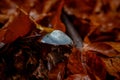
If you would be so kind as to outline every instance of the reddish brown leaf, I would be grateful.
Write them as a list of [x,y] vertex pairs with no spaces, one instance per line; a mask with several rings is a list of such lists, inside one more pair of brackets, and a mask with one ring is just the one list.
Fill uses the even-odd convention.
[[89,77],[89,76],[82,74],[73,74],[75,75],[71,75],[65,80],[91,80]]
[[109,12],[110,10],[113,11],[117,11],[117,10],[120,5],[120,0],[102,0],[104,5],[109,7],[110,8]]
[[14,18],[12,22],[11,22],[6,26],[4,26],[6,27],[2,29],[1,28],[0,33],[2,33],[0,36],[0,41],[3,42],[8,43],[12,42],[18,38],[19,37],[25,36],[31,29],[31,22],[28,16],[22,13],[21,13],[16,17]]
[[68,69],[71,74],[77,74],[82,73],[80,74],[85,74],[84,70],[83,69],[82,63],[81,62],[81,61],[80,57],[81,59],[81,54],[79,50],[73,49],[73,50],[72,54],[70,54],[67,66]]
[[65,10],[68,14],[72,14],[78,17],[80,17],[84,18],[88,15],[92,13],[96,4],[96,0],[65,0]]
[[120,66],[119,68],[120,62],[120,55],[116,56],[118,57],[106,58],[102,58],[103,62],[105,63],[106,69],[110,75],[114,76],[116,79],[117,80],[119,80],[120,78]]
[[98,55],[101,55],[109,57],[113,57],[118,55],[120,53],[111,46],[105,43],[101,42],[95,42],[93,43],[92,43],[88,45],[87,44],[84,48],[85,51],[91,51],[98,52]]
[[48,74],[49,80],[63,80],[64,79],[65,69],[65,63],[58,63],[52,70],[48,72]]
[[105,43],[101,42],[97,42],[90,44],[85,47],[84,48],[85,53],[83,53],[87,55],[86,56],[87,64],[90,71],[91,69],[93,73],[94,71],[95,75],[96,75],[100,78],[102,78],[102,80],[106,79],[105,78],[106,71],[111,75],[115,77],[115,78],[119,80],[120,78],[119,74],[120,70],[119,66],[120,64],[120,58],[119,45],[119,41],[118,43],[116,42],[117,43],[113,42],[103,42]]
[[63,31],[64,33],[65,31],[65,27],[63,23],[61,22],[60,18],[62,10],[64,4],[64,0],[59,1],[56,3],[58,3],[56,7],[57,7],[56,10],[56,12],[54,13],[52,18],[50,22],[55,30],[56,29]]
[[91,42],[102,41],[119,41],[120,37],[119,39],[120,30],[120,26],[119,28],[120,24],[120,18],[119,14],[111,13],[113,14],[110,13],[108,14],[106,14],[94,15],[90,17],[91,21],[92,25],[93,24],[90,28],[92,30],[89,31],[87,36],[85,37],[88,37]]
[[111,46],[116,50],[119,52],[120,52],[120,42],[104,42],[107,44]]
[[95,76],[97,80],[99,78],[101,80],[105,80],[106,78],[106,70],[104,62],[97,56],[96,57],[96,52],[92,51],[87,51],[84,53],[86,56],[86,63],[88,67],[87,66],[88,70],[88,72],[91,76],[91,74]]

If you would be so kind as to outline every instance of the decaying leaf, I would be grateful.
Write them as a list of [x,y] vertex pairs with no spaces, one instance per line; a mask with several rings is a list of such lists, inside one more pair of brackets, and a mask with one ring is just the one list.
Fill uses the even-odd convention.
[[66,79],[64,80],[93,80],[91,79],[87,76],[83,74],[73,74],[75,75],[71,75]]
[[120,52],[120,42],[104,42],[107,44],[111,46],[116,50],[119,52]]
[[86,63],[88,67],[88,72],[91,76],[91,74],[95,76],[96,80],[106,80],[106,73],[107,73],[104,62],[98,57],[94,51],[93,52],[88,50],[88,52],[87,50],[84,54],[86,55]]
[[120,54],[119,56],[111,58],[102,58],[103,62],[105,63],[106,69],[110,75],[114,76],[117,80],[119,80],[120,78],[120,73],[119,75],[120,71],[120,67],[117,65],[120,65]]
[[96,42],[89,44],[84,47],[84,50],[87,51],[94,51],[100,53],[97,55],[102,55],[108,57],[114,57],[120,54],[119,53],[117,50],[116,50],[111,46],[105,43],[101,42]]
[[5,28],[0,29],[0,33],[3,33],[1,34],[0,35],[1,35],[0,38],[0,42],[3,42],[8,43],[12,42],[18,38],[18,37],[22,37],[26,35],[27,33],[28,35],[28,31],[29,33],[32,27],[31,26],[31,22],[28,16],[24,14],[21,12],[20,13],[20,14],[13,19],[14,20],[7,25],[3,27]]
[[94,9],[96,4],[96,0],[65,0],[65,7],[64,5],[65,11],[69,14],[74,15],[78,17],[86,18],[88,15],[92,13]]
[[[115,43],[111,42],[103,42],[105,43],[101,42],[95,42],[93,43],[88,45],[83,48],[85,52],[84,55],[86,52],[87,61],[88,59],[88,66],[90,67],[95,66],[92,64],[97,64],[95,65],[100,67],[92,68],[91,68],[98,72],[102,72],[102,75],[101,75],[103,79],[103,75],[106,75],[105,74],[106,69],[107,71],[110,75],[115,77],[116,79],[120,79],[119,73],[120,71],[120,69],[118,65],[120,64],[119,61],[120,63],[120,57],[119,46],[118,48],[119,44],[118,42],[117,44],[114,42]],[[92,58],[94,63],[90,62],[91,60],[92,62]],[[104,80],[105,78],[105,76],[104,76]],[[99,71],[96,70],[101,70]],[[99,75],[100,77],[100,74]]]
[[68,70],[70,74],[79,74],[80,73],[85,74],[86,72],[85,73],[82,65],[81,60],[80,58],[81,54],[78,50],[74,49],[73,48],[73,52],[69,57],[69,58],[67,66]]
[[53,69],[48,72],[48,74],[49,80],[63,80],[64,79],[65,71],[65,63],[58,63]]
[[[120,38],[120,0],[1,0],[0,3],[0,80],[120,80],[120,42],[119,44]],[[63,10],[67,15],[69,19],[79,33],[83,40],[84,45],[81,49],[81,51],[73,47],[74,43],[65,33],[67,33],[65,26],[61,20]],[[84,60],[80,59],[83,54]],[[51,39],[50,35],[54,33]]]

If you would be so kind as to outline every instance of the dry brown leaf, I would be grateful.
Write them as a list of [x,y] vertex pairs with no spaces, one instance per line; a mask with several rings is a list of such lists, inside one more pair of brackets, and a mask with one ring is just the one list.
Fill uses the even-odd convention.
[[71,74],[77,74],[82,73],[80,74],[85,74],[81,61],[80,57],[81,59],[81,52],[78,50],[74,48],[72,53],[70,54],[67,66],[68,70]]
[[75,75],[71,75],[66,79],[64,80],[93,80],[91,79],[90,79],[88,75],[80,74],[73,74]]
[[4,33],[2,34],[0,34],[0,41],[3,42],[8,43],[12,42],[18,38],[18,37],[22,37],[26,35],[27,33],[28,35],[28,33],[31,29],[31,21],[28,16],[21,12],[19,15],[14,18],[12,22],[11,22],[7,25],[4,27],[6,28],[0,29],[0,33]]
[[98,53],[98,55],[102,55],[108,57],[113,57],[119,55],[119,52],[111,46],[103,42],[93,42],[95,43],[87,44],[83,47],[84,52],[85,51],[93,51]]
[[89,75],[91,76],[91,74],[95,76],[94,77],[98,80],[105,80],[106,78],[106,73],[107,73],[104,62],[102,61],[100,57],[95,54],[98,52],[93,51],[89,51],[89,50],[83,53],[87,56],[85,56],[86,58],[86,62],[88,70]]
[[65,63],[61,62],[63,63],[59,63],[50,71],[48,73],[49,80],[63,80],[64,79],[65,69]]

